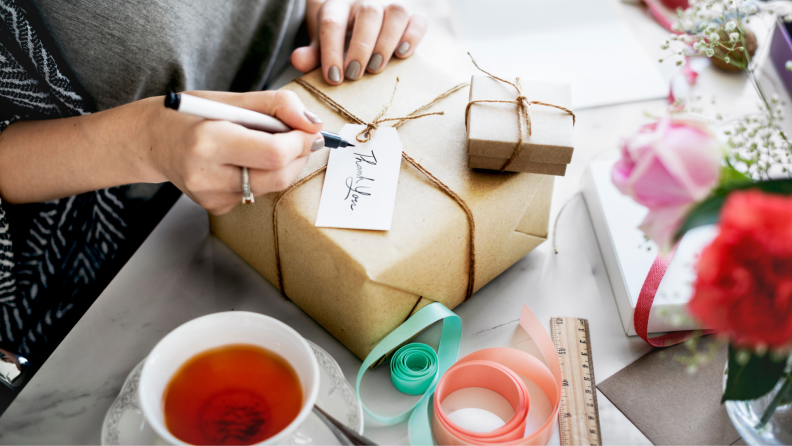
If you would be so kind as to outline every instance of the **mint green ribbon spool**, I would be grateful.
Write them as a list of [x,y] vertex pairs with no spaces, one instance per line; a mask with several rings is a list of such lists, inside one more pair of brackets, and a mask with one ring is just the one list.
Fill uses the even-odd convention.
[[[440,303],[436,302],[426,306],[411,317],[382,340],[372,351],[363,362],[358,374],[355,388],[357,396],[365,413],[371,418],[383,424],[396,424],[409,419],[409,438],[411,444],[434,445],[429,418],[429,409],[436,384],[442,376],[457,360],[462,332],[462,321],[457,315]],[[360,383],[365,372],[379,359],[419,333],[424,329],[438,321],[444,321],[437,353],[437,365],[435,373],[425,379],[428,383],[421,399],[409,409],[399,414],[392,416],[382,416],[370,411],[362,400],[360,393]],[[404,388],[419,389],[418,385],[414,386],[408,385]],[[411,344],[402,348],[408,347],[415,344]]]
[[390,364],[391,376],[392,381],[395,387],[403,393],[411,395],[420,395],[424,393],[428,390],[437,374],[438,358],[435,352],[430,346],[420,343],[411,343],[402,347],[392,356]]

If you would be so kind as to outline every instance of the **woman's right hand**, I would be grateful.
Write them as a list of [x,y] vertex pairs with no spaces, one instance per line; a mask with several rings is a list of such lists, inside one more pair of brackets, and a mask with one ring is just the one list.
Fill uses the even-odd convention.
[[321,120],[307,110],[295,94],[289,91],[270,91],[243,93],[196,91],[188,94],[253,110],[276,117],[294,130],[288,133],[272,134],[248,129],[230,122],[208,120],[180,113],[163,107],[161,97],[146,99],[156,101],[146,123],[148,153],[149,181],[170,181],[197,203],[214,215],[225,214],[242,201],[242,165],[249,168],[251,190],[254,196],[283,190],[292,184],[304,167],[311,152],[324,147],[324,140],[319,132],[322,128]]
[[252,193],[259,195],[285,189],[298,177],[312,150],[323,147],[321,120],[308,111],[292,91],[274,91],[235,93],[199,91],[190,94],[276,116],[294,130],[288,133],[272,134],[248,129],[230,122],[206,120],[164,108],[163,97],[148,98],[94,114],[58,119],[15,122],[0,133],[0,195],[3,201],[17,204],[47,201],[105,188],[141,182],[155,183],[170,181],[196,202],[213,214],[227,214],[242,198],[242,165],[249,168]]

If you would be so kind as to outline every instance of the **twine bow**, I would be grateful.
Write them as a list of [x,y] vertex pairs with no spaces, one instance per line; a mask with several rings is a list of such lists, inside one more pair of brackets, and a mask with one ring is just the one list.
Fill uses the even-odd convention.
[[[392,103],[398,84],[398,79],[389,103],[371,123],[367,123],[353,114],[317,88],[303,79],[299,78],[294,80],[326,105],[353,123],[364,125],[367,127],[357,135],[356,139],[362,143],[369,141],[380,123],[388,121],[397,121],[392,127],[397,128],[408,121],[431,115],[443,115],[444,112],[422,113],[445,98],[469,85],[465,83],[459,84],[444,92],[431,101],[404,117],[381,119]],[[402,151],[402,157],[457,203],[465,213],[468,223],[469,237],[470,241],[468,255],[469,260],[468,281],[465,300],[471,297],[475,288],[476,263],[475,258],[475,223],[473,213],[463,199],[449,187],[406,153]],[[282,192],[275,200],[273,206],[273,232],[276,270],[279,288],[282,295],[286,298],[283,276],[279,243],[278,220],[278,205],[289,192],[306,183],[328,167],[325,165],[304,177]]]
[[529,138],[532,134],[532,125],[530,111],[530,105],[539,105],[556,108],[565,112],[572,116],[574,127],[575,123],[575,114],[570,110],[564,107],[539,101],[529,101],[527,97],[523,94],[520,79],[518,76],[514,83],[496,76],[480,68],[470,53],[468,53],[474,65],[482,72],[494,79],[514,87],[517,93],[517,97],[513,101],[499,100],[483,100],[469,101],[465,110],[465,125],[467,126],[470,107],[476,103],[509,103],[517,105],[518,128],[519,130],[518,141],[511,156],[499,171],[504,172],[519,155],[522,149],[522,144],[524,140],[523,133],[523,129],[527,127],[527,135]]
[[372,122],[368,123],[359,118],[302,78],[295,79],[295,81],[313,94],[331,108],[352,122],[366,126],[363,130],[356,135],[356,140],[361,143],[369,142],[373,135],[374,130],[378,129],[380,123],[391,121],[399,121],[392,126],[396,128],[406,121],[432,115],[444,115],[444,111],[428,113],[420,113],[448,95],[458,90],[460,86],[454,87],[457,90],[447,92],[407,116],[394,118],[383,118],[383,117],[393,102],[400,80],[397,76],[393,92],[390,100]]

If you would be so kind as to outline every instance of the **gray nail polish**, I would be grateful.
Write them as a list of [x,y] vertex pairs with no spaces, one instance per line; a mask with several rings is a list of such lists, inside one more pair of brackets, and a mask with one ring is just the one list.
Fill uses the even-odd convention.
[[323,137],[321,137],[316,139],[312,145],[311,151],[314,152],[323,148],[325,142]]
[[377,53],[372,56],[370,60],[368,65],[368,69],[372,71],[378,71],[383,62],[383,58],[381,54]]
[[400,55],[404,55],[409,51],[410,47],[410,43],[405,41],[401,43],[397,49],[397,53]]
[[315,124],[322,124],[323,122],[318,116],[307,110],[306,111],[305,109],[304,114],[309,121]]
[[340,72],[338,68],[339,67],[333,66],[328,71],[328,76],[331,82],[339,82],[340,80]]
[[361,64],[357,61],[352,61],[348,66],[346,70],[346,77],[351,80],[357,80],[359,76],[360,72]]

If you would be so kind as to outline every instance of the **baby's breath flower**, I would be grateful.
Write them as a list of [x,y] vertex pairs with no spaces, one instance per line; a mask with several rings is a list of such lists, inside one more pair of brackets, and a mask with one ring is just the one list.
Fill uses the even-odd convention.
[[747,364],[750,359],[750,351],[742,349],[741,349],[736,352],[735,359],[738,364],[743,365]]
[[[667,36],[660,47],[666,52],[660,62],[672,60],[678,66],[685,64],[685,57],[695,54],[718,58],[729,65],[735,56],[735,64],[751,66],[751,57],[744,54],[747,49],[742,43],[744,36],[740,26],[749,22],[752,15],[760,14],[767,15],[770,8],[756,5],[755,0],[688,0],[689,8],[676,10],[678,18],[671,29],[680,35]],[[732,154],[731,162],[741,171],[755,179],[769,179],[773,174],[770,169],[792,178],[792,143],[779,127],[784,117],[778,100],[771,101],[763,99],[760,107],[763,111],[755,115],[730,122],[718,114],[716,120],[723,122],[729,127],[727,144]],[[702,113],[702,108],[697,106],[700,97],[694,97],[673,106],[681,104],[688,113]],[[787,23],[792,23],[792,14],[779,18]],[[792,73],[792,59],[784,65]]]

